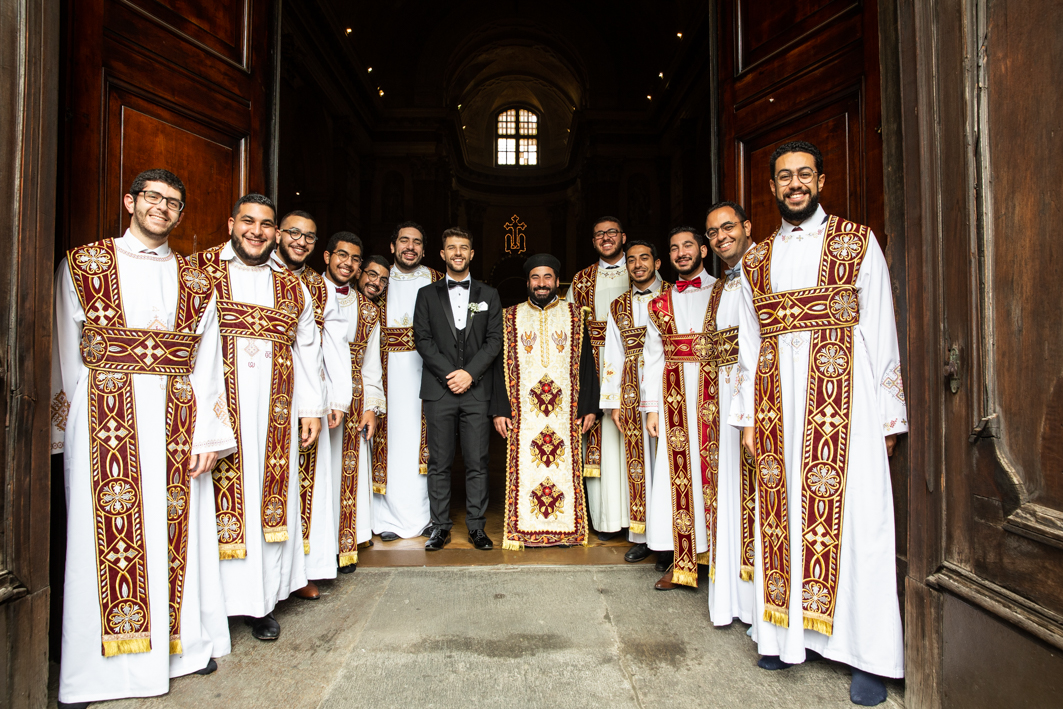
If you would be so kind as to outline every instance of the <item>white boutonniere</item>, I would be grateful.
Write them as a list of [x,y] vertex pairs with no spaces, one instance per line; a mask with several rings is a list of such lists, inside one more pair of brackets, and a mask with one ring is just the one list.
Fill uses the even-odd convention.
[[475,314],[481,312],[486,312],[488,309],[488,302],[482,301],[478,303],[474,303],[470,302],[468,306],[468,310],[470,314],[470,317]]

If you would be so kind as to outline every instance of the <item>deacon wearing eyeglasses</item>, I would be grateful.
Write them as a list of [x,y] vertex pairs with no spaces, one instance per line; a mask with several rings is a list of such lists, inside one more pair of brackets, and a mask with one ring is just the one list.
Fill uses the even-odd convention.
[[[617,298],[629,290],[630,282],[624,259],[624,244],[627,237],[618,218],[604,215],[592,226],[592,244],[599,257],[598,262],[578,272],[573,279],[567,299],[588,310],[586,327],[599,377],[620,371],[624,361],[606,361],[604,350],[610,305]],[[604,417],[597,422],[586,437],[583,468],[587,489],[587,505],[592,525],[601,541],[608,541],[630,527],[630,505],[628,479],[624,463],[624,446],[621,434],[611,417]],[[639,543],[645,540],[641,534],[629,533],[629,541]]]
[[[354,285],[357,273],[361,271],[363,243],[358,236],[343,230],[331,236],[324,254],[326,265],[326,284],[346,324],[345,337],[352,387],[350,409],[342,425],[330,430],[335,517],[338,529],[339,571],[346,574],[355,571],[358,559],[358,545],[370,543],[372,536],[372,491],[370,446],[380,418],[386,411],[380,359],[380,339],[379,308]],[[385,260],[382,267],[377,261],[368,265],[384,272],[385,284],[388,266]]]
[[181,223],[186,197],[183,182],[168,170],[155,169],[138,174],[123,201],[131,222],[123,235],[70,249],[56,273],[52,376],[52,453],[63,453],[67,508],[67,538],[59,696],[59,706],[83,707],[91,702],[166,694],[170,678],[192,673],[209,674],[218,667],[213,659],[231,651],[219,568],[211,471],[218,456],[230,453],[236,446],[226,407],[217,304],[210,276],[170,249],[167,236]]
[[[277,245],[272,257],[299,278],[310,292],[321,345],[318,370],[325,389],[327,416],[322,421],[322,430],[337,430],[350,407],[352,378],[346,336],[348,324],[340,311],[336,294],[329,289],[326,279],[305,264],[318,242],[316,222],[308,212],[297,210],[289,213],[281,220]],[[317,440],[299,451],[300,511],[308,584],[295,592],[296,597],[317,601],[320,595],[314,580],[336,578],[339,537],[335,509],[339,492],[334,485],[332,470],[331,436],[321,435]],[[330,259],[334,264],[338,259],[333,251]]]
[[377,305],[381,305],[388,286],[390,271],[390,265],[385,257],[379,255],[371,255],[364,261],[361,273],[357,280],[358,290],[370,301]]
[[897,437],[908,429],[890,275],[881,250],[870,228],[826,212],[818,202],[826,181],[822,153],[808,142],[789,142],[774,150],[769,185],[783,220],[779,228],[744,256],[739,333],[739,369],[728,423],[743,428],[743,445],[754,455],[758,482],[758,517],[753,638],[757,642],[763,670],[779,670],[820,656],[852,666],[851,701],[871,706],[886,700],[883,677],[903,677],[904,649],[895,572],[894,515],[888,458]]

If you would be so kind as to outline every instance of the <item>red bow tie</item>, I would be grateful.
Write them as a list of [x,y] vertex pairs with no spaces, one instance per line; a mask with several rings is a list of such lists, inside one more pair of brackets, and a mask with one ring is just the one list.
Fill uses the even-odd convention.
[[336,287],[336,292],[339,294],[343,295],[347,295],[349,292],[349,286],[344,286],[340,287]]
[[685,291],[688,287],[692,287],[696,289],[701,287],[701,282],[700,275],[691,280],[678,280],[676,283],[676,287],[679,292]]

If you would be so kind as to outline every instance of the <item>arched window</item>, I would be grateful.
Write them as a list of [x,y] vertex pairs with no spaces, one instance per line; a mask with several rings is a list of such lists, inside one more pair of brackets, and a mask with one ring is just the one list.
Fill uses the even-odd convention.
[[534,166],[538,164],[538,148],[537,144],[538,126],[538,115],[532,111],[522,108],[511,108],[498,114],[497,125],[497,165],[502,166]]

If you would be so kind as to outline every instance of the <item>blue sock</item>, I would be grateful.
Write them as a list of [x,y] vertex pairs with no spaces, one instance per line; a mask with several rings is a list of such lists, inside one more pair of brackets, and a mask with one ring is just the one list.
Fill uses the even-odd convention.
[[786,669],[793,665],[790,663],[783,662],[779,656],[775,656],[765,655],[760,658],[757,663],[760,668],[771,671]]
[[853,667],[850,693],[851,701],[855,704],[863,706],[873,706],[883,703],[887,697],[887,691],[882,678]]

